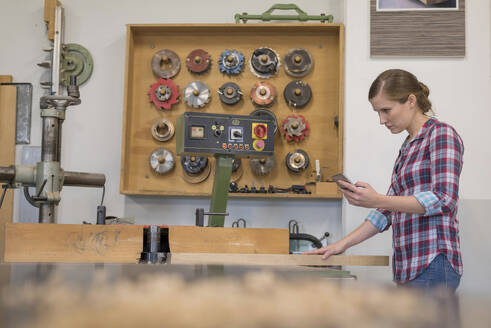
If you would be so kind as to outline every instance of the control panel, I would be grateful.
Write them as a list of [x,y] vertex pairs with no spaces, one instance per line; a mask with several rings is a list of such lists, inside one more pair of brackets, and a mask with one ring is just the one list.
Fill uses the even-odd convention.
[[227,154],[239,157],[259,157],[272,156],[274,153],[274,121],[263,117],[256,117],[236,115],[199,113],[193,112],[186,112],[177,119],[176,150],[178,155],[193,155]]

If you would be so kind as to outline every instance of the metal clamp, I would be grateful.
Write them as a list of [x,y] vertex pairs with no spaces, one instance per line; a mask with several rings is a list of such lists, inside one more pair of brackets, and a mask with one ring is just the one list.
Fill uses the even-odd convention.
[[[235,23],[239,24],[242,19],[242,23],[247,23],[248,20],[260,20],[264,21],[279,20],[296,20],[304,22],[311,20],[319,21],[322,23],[326,22],[331,23],[333,22],[333,16],[322,13],[319,15],[309,15],[294,4],[275,4],[266,11],[260,15],[250,15],[246,13],[240,14],[235,14]],[[280,10],[295,10],[298,15],[272,15],[272,12],[277,9]]]

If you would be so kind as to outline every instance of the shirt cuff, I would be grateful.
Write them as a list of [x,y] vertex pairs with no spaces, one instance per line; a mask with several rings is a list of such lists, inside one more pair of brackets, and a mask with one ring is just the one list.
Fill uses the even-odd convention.
[[385,230],[388,224],[388,222],[387,217],[378,211],[376,210],[372,210],[368,215],[364,221],[368,221],[374,225],[380,232]]
[[441,210],[441,206],[440,201],[436,195],[433,192],[429,191],[426,191],[422,192],[418,192],[413,195],[424,208],[425,210],[424,216],[429,216],[437,213]]

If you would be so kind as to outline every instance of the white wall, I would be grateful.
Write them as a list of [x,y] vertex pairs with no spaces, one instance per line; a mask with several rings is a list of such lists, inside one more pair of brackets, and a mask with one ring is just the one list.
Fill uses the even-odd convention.
[[[389,182],[392,165],[404,135],[394,136],[381,127],[366,98],[369,85],[378,73],[392,66],[411,70],[430,87],[432,100],[439,118],[454,125],[463,137],[465,145],[465,163],[461,180],[462,211],[459,215],[463,232],[462,243],[465,271],[461,289],[491,292],[491,286],[485,284],[483,272],[490,272],[489,257],[490,242],[485,238],[470,241],[474,235],[482,236],[482,231],[490,231],[491,226],[485,216],[491,209],[491,176],[486,168],[491,164],[490,143],[491,135],[486,131],[491,118],[490,9],[488,1],[466,0],[466,57],[457,59],[435,58],[369,58],[369,1],[349,0],[295,1],[302,9],[313,14],[324,12],[333,14],[337,22],[346,23],[345,114],[345,170],[352,178],[369,182],[380,192],[385,192]],[[134,216],[140,224],[193,224],[194,207],[207,207],[208,200],[149,197],[126,197],[119,194],[120,150],[121,146],[125,41],[125,23],[144,23],[233,22],[233,14],[240,12],[259,13],[277,1],[224,2],[215,0],[176,2],[151,0],[143,1],[122,0],[90,1],[63,0],[66,18],[65,41],[79,43],[89,49],[96,63],[92,79],[81,88],[82,105],[70,108],[64,125],[62,165],[67,170],[105,173],[108,179],[106,202],[109,215]],[[44,57],[41,48],[48,45],[43,18],[43,0],[22,0],[14,1],[0,0],[0,74],[13,74],[15,81],[34,83],[32,145],[40,145],[39,98],[42,94],[38,86],[43,70],[34,65]],[[301,230],[319,236],[326,230],[333,233],[332,242],[359,224],[368,211],[343,204],[342,225],[340,218],[340,201],[265,201],[232,199],[229,206],[232,217],[245,217],[252,227],[286,227],[289,218],[301,220]],[[79,223],[83,220],[94,220],[96,203],[100,201],[100,190],[65,188],[58,214],[60,223]],[[378,236],[349,251],[358,254],[392,254],[390,232]],[[352,268],[361,275],[390,282],[390,272],[387,268],[364,270]],[[477,210],[473,202],[482,199]],[[16,214],[20,197],[16,197]]]

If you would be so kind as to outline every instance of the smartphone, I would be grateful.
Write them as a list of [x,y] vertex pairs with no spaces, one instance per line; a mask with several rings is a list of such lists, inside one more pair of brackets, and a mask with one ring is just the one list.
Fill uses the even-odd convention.
[[342,173],[332,176],[331,179],[335,182],[336,182],[341,189],[347,189],[339,185],[338,181],[341,180],[351,184],[353,184],[353,182],[344,175]]

